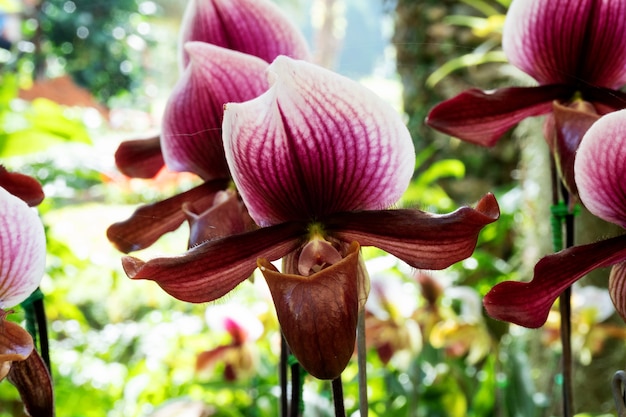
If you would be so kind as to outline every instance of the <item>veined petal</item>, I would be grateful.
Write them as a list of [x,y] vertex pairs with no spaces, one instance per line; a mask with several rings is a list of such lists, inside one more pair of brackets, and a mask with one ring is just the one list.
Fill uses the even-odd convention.
[[22,200],[0,187],[0,308],[10,308],[25,300],[38,286],[44,274],[46,251],[45,235],[43,226],[36,212],[32,209]]
[[268,84],[265,73],[268,64],[259,58],[201,42],[192,42],[184,45],[191,57],[191,62],[176,85],[168,101],[164,115],[161,143],[166,164],[172,171],[188,171],[197,174],[206,180],[217,178],[228,178],[229,174],[224,155],[221,132],[224,103],[245,101],[255,97],[267,90]]
[[623,262],[613,266],[610,274],[608,287],[610,295],[616,310],[623,320],[626,321],[626,263]]
[[487,194],[478,203],[475,209],[463,207],[449,214],[439,215],[417,210],[387,210],[333,214],[324,225],[328,234],[345,241],[357,241],[362,246],[375,246],[399,258],[418,269],[443,269],[471,255],[475,248],[478,235],[481,229],[499,218],[499,207],[493,194]]
[[484,297],[483,302],[488,314],[495,319],[511,322],[525,327],[534,328],[542,326],[545,322],[551,307],[555,301],[563,291],[592,270],[613,265],[626,260],[626,234],[617,237],[586,245],[576,246],[542,258],[535,267],[533,280],[529,282],[518,282],[508,281],[500,283],[493,287],[488,294]]
[[193,248],[178,257],[158,258],[145,262],[133,257],[127,256],[122,259],[124,270],[131,279],[147,279],[155,281],[169,294],[182,301],[201,303],[215,300],[226,294],[251,275],[255,268],[257,258],[262,257],[271,260],[279,259],[295,249],[301,244],[300,240],[306,230],[304,225],[296,223],[286,223],[271,227],[259,229],[254,231],[207,242]]
[[503,88],[492,91],[484,91],[476,89],[467,90],[455,97],[438,104],[429,113],[426,122],[429,126],[442,132],[466,141],[485,146],[493,146],[503,134],[515,125],[526,118],[547,113],[552,110],[552,101],[558,99],[566,99],[573,94],[572,88],[565,85],[547,85],[536,87],[519,87]]
[[410,136],[399,114],[368,89],[351,80],[310,63],[279,56],[269,68],[274,80],[272,87],[263,95],[253,100],[239,104],[229,103],[226,107],[223,126],[224,147],[233,178],[252,217],[259,225],[265,226],[291,220],[305,220],[318,219],[334,212],[385,208],[396,202],[408,185],[413,171],[414,149]]
[[45,196],[41,184],[35,179],[27,175],[8,171],[4,166],[0,165],[0,186],[10,193],[26,202],[30,206],[35,206],[41,203]]
[[214,180],[202,184],[183,193],[174,196],[165,200],[139,207],[127,220],[113,224],[107,230],[107,237],[120,252],[127,253],[145,248],[151,245],[159,238],[166,233],[177,229],[184,221],[186,217],[183,208],[184,203],[192,201],[196,210],[204,210],[212,205],[216,193],[226,188],[229,180]]
[[622,86],[626,81],[626,1],[574,0],[514,0],[509,8],[503,30],[503,48],[510,62],[537,80],[540,84],[563,83],[574,85],[583,84],[613,88]]
[[136,178],[153,178],[163,168],[164,164],[159,135],[148,138],[124,141],[119,146],[115,154],[115,162],[120,172],[129,177]]
[[[278,6],[268,0],[190,0],[184,15],[182,24],[181,41],[183,45],[189,41],[199,41],[212,44],[258,57],[270,63],[279,55],[285,55],[300,59],[309,59],[309,53],[306,41],[295,25],[285,16]],[[183,50],[183,65],[187,66],[189,59],[187,55]]]
[[292,274],[281,274],[265,259],[258,259],[258,265],[268,284],[276,309],[281,328],[288,345],[304,369],[316,378],[323,379],[335,379],[343,372],[354,352],[359,301],[358,280],[359,246],[356,242],[350,246],[347,256],[339,262],[308,277]]
[[626,227],[626,109],[605,115],[592,125],[584,136],[577,153],[574,165],[575,178],[581,200],[586,207],[595,215],[610,222]]

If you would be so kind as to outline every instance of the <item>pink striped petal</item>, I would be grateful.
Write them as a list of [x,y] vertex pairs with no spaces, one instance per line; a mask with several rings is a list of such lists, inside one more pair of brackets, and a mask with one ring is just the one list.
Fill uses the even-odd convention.
[[476,89],[467,90],[455,97],[439,104],[430,111],[426,123],[432,128],[466,141],[485,146],[494,146],[501,136],[518,123],[528,117],[535,116],[547,113],[552,110],[552,101],[561,98],[566,98],[572,95],[572,88],[564,85],[549,85],[537,87],[519,87],[503,88],[492,91],[484,91]]
[[464,207],[446,215],[437,215],[417,210],[396,210],[366,211],[350,213],[341,213],[331,216],[325,224],[326,229],[329,234],[346,242],[357,241],[363,246],[374,246],[396,256],[415,268],[424,269],[443,269],[471,255],[474,251],[479,233],[483,227],[499,219],[499,207],[493,194],[487,194],[478,203],[475,209]]
[[542,258],[535,267],[534,276],[531,282],[520,282],[506,281],[494,286],[484,298],[483,302],[488,314],[495,319],[511,322],[525,327],[534,328],[540,327],[545,323],[552,305],[563,291],[592,270],[617,264],[626,260],[626,235],[617,237],[586,245],[576,246]]
[[577,153],[574,165],[575,179],[581,200],[586,207],[595,215],[610,222],[626,227],[626,109],[605,115],[591,126],[583,138]]
[[[190,0],[187,7],[182,23],[181,44],[191,41],[199,41],[212,44],[258,57],[270,63],[279,55],[286,55],[294,58],[309,59],[309,51],[303,36],[296,27],[283,13],[278,6],[267,0]],[[189,61],[187,53],[183,51],[183,66],[187,65]]]
[[265,73],[268,63],[255,57],[201,42],[191,42],[185,46],[191,57],[191,63],[187,68],[175,87],[166,107],[164,117],[161,144],[166,165],[172,170],[193,172],[206,180],[217,178],[229,178],[228,170],[224,156],[220,130],[222,122],[224,104],[228,102],[238,102],[252,99],[268,89],[268,85]]
[[335,212],[386,208],[397,201],[406,188],[413,172],[414,151],[410,135],[399,115],[372,92],[353,81],[310,63],[279,57],[269,68],[274,80],[272,87],[263,95],[244,104],[227,104],[224,117],[223,134],[226,155],[233,178],[252,217],[258,225],[265,226],[292,220],[316,220]]
[[626,1],[620,0],[601,1],[595,0],[514,0],[509,8],[503,31],[503,48],[510,62],[537,80],[540,84],[563,83],[583,86],[588,85],[615,88],[626,84]]
[[156,258],[145,262],[137,258],[128,256],[121,259],[126,275],[133,279],[147,279],[155,281],[169,294],[182,301],[198,303],[212,301],[224,296],[252,274],[257,265],[257,258],[262,257],[272,261],[279,259],[298,248],[302,244],[300,240],[306,231],[304,224],[286,223],[274,227],[260,229],[250,232],[210,241],[193,248],[182,255],[165,258]]
[[25,202],[0,187],[0,308],[4,309],[12,307],[25,300],[38,286],[44,273],[46,250],[45,236],[43,226],[36,212],[27,206]]

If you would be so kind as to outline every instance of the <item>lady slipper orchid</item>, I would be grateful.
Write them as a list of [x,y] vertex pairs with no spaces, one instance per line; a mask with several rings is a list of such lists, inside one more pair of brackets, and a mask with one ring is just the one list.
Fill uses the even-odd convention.
[[[192,219],[192,227],[198,217],[207,217],[203,222],[217,224],[213,208],[217,193],[226,189],[230,178],[221,143],[221,125],[224,103],[249,100],[267,89],[267,81],[263,73],[271,61],[280,54],[302,59],[309,58],[308,47],[302,35],[274,4],[266,0],[193,0],[188,3],[182,25],[180,47],[184,70],[166,106],[161,136],[143,140],[133,140],[122,143],[116,153],[116,164],[125,175],[151,179],[165,164],[170,170],[197,173],[205,182],[201,186],[160,202],[140,207],[128,220],[112,225],[107,232],[108,238],[121,251],[126,253],[150,246],[162,235],[176,229],[187,219]],[[231,222],[251,223],[245,218]],[[231,217],[236,217],[239,213],[232,213]],[[190,245],[197,243],[191,238]],[[231,233],[242,231],[233,229]]]
[[510,62],[536,80],[540,86],[501,88],[494,91],[468,90],[433,107],[426,122],[435,129],[467,141],[485,146],[493,146],[506,131],[527,117],[548,114],[546,121],[546,138],[555,156],[564,182],[572,192],[576,193],[573,175],[574,154],[586,130],[601,115],[626,107],[626,94],[618,89],[626,83],[626,1],[568,0],[513,0],[507,15],[503,31],[503,49]]
[[[484,304],[487,311],[494,318],[515,323],[527,327],[538,327],[544,324],[553,303],[564,290],[592,270],[613,265],[609,281],[609,292],[619,314],[626,320],[626,252],[626,234],[591,244],[572,247],[542,258],[535,267],[534,278],[529,282],[504,282],[497,285],[484,297]],[[626,228],[626,110],[621,110],[602,117],[587,131],[578,150],[575,162],[575,177],[581,201],[594,215]]]
[[[166,106],[161,137],[161,147],[165,161],[171,170],[195,173],[204,180],[202,184],[186,192],[157,203],[140,207],[128,220],[112,225],[107,232],[109,239],[122,251],[126,253],[149,246],[162,235],[179,227],[187,217],[196,221],[199,216],[209,217],[204,221],[223,225],[224,212],[220,219],[215,218],[216,195],[227,188],[230,178],[221,138],[221,126],[224,102],[233,101],[244,101],[256,97],[269,87],[264,73],[268,64],[259,58],[201,42],[188,42],[185,47],[192,59],[175,87]],[[239,223],[254,224],[240,217],[248,214],[230,211],[234,217],[239,216]],[[234,228],[231,232],[236,233],[247,230]],[[190,245],[198,243],[191,238]],[[231,223],[238,221],[234,218]]]
[[[30,354],[34,348],[33,341],[28,332],[16,324],[6,320],[7,310],[25,300],[38,286],[44,274],[45,258],[45,237],[43,227],[37,215],[24,201],[0,187],[0,381],[9,373],[11,362],[25,360]],[[34,179],[14,173],[11,178],[19,178],[19,183],[31,183]],[[3,176],[9,176],[8,172],[4,171]]]
[[[308,47],[302,35],[276,5],[267,0],[191,0],[187,4],[181,26],[181,34],[179,44],[179,53],[181,57],[181,67],[186,68],[191,61],[190,52],[184,48],[187,42],[194,41],[210,44],[260,58],[267,63],[271,62],[279,55],[285,55],[300,59],[308,59],[309,55]],[[161,140],[157,137],[125,141],[119,147],[116,153],[116,163],[121,172],[131,177],[144,178],[153,178],[164,165],[163,157],[161,153]],[[224,74],[228,73],[231,68],[223,68]],[[219,128],[220,124],[206,128],[215,129]],[[217,113],[220,117],[222,113],[221,107]],[[197,106],[192,107],[197,112]]]
[[[226,107],[223,124],[223,138],[227,161],[235,183],[252,218],[261,228],[252,231],[211,240],[194,247],[181,256],[158,258],[145,262],[133,257],[123,257],[124,269],[130,278],[155,280],[170,295],[187,302],[208,302],[224,296],[249,276],[258,266],[268,283],[286,341],[304,368],[319,379],[334,379],[343,371],[354,351],[357,316],[366,299],[369,285],[359,246],[376,246],[400,258],[415,268],[442,269],[470,255],[473,251],[479,230],[499,217],[498,205],[492,195],[484,196],[475,209],[465,207],[444,216],[416,210],[387,210],[407,188],[413,171],[414,151],[410,136],[399,115],[370,91],[351,80],[306,62],[279,56],[269,67],[271,87],[261,96],[243,103],[229,103]],[[283,272],[279,272],[270,262],[283,258]]]

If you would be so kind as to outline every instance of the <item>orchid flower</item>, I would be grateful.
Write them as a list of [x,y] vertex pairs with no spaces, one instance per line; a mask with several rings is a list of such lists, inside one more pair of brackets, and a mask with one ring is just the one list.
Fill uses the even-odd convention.
[[51,415],[52,405],[52,389],[49,375],[45,365],[34,349],[33,340],[29,333],[17,324],[5,319],[11,311],[7,310],[27,299],[38,286],[44,273],[46,250],[44,228],[36,213],[27,205],[26,201],[33,204],[40,201],[43,196],[40,185],[32,178],[22,174],[10,173],[0,166],[0,183],[7,185],[9,189],[18,191],[18,197],[0,186],[0,381],[6,377],[16,386],[24,402],[26,409],[33,415]]
[[500,88],[494,91],[468,90],[434,107],[428,116],[427,124],[440,131],[470,142],[485,146],[493,146],[505,132],[527,117],[548,114],[546,121],[546,138],[555,156],[562,179],[572,193],[576,193],[573,175],[574,154],[586,130],[601,115],[626,107],[626,94],[618,89],[626,83],[626,0],[605,1],[589,0],[513,0],[507,14],[503,31],[503,49],[510,62],[536,80],[540,86]]
[[218,207],[221,202],[230,200],[223,192],[228,187],[230,176],[224,155],[220,129],[224,103],[249,100],[261,94],[268,86],[264,73],[270,61],[280,54],[301,58],[308,58],[308,50],[303,37],[275,5],[267,1],[235,0],[194,0],[189,2],[182,25],[181,45],[185,69],[166,105],[161,135],[147,140],[136,140],[122,143],[116,153],[116,163],[123,173],[140,177],[153,177],[166,164],[170,170],[195,173],[205,181],[200,186],[160,202],[140,207],[128,220],[112,225],[107,232],[108,237],[119,250],[126,253],[150,246],[162,235],[179,227],[186,219],[190,220],[193,235],[189,242],[190,247],[202,241],[203,234],[193,230],[200,219],[203,224],[237,224],[233,229],[221,231],[223,235],[243,231],[254,226],[240,203],[232,212]]
[[[572,247],[542,258],[535,267],[534,276],[531,282],[504,282],[497,285],[484,297],[484,304],[487,311],[494,318],[533,328],[544,324],[553,303],[564,290],[592,270],[613,265],[609,280],[609,292],[619,314],[626,321],[626,253],[626,234],[590,244]],[[575,178],[582,203],[595,215],[607,221],[626,228],[626,110],[620,110],[604,116],[594,123],[584,136],[577,153],[575,164]]]
[[[147,261],[128,256],[123,258],[123,266],[129,278],[154,280],[167,292],[180,300],[199,303],[215,300],[227,294],[248,277],[258,266],[269,286],[286,341],[304,368],[314,376],[323,379],[334,379],[343,371],[354,351],[357,315],[366,300],[369,284],[359,248],[363,246],[376,246],[400,258],[415,268],[442,269],[468,256],[473,252],[479,230],[499,217],[498,205],[492,195],[485,195],[475,209],[465,207],[444,216],[416,210],[388,210],[406,189],[413,173],[414,151],[410,136],[399,115],[370,91],[353,81],[312,64],[280,56],[269,66],[270,87],[264,94],[248,102],[227,104],[223,124],[223,136],[226,158],[236,186],[253,220],[261,227],[255,230],[207,241],[179,256],[158,258]],[[282,274],[269,262],[283,258]]]

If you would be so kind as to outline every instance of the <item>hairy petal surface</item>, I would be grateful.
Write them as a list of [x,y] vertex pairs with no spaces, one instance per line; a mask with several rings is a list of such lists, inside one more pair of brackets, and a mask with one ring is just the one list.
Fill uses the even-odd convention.
[[225,111],[223,129],[224,147],[233,178],[252,217],[259,225],[265,226],[285,221],[320,219],[334,212],[385,208],[397,201],[408,185],[413,171],[414,151],[410,135],[399,115],[371,91],[353,81],[310,63],[279,56],[268,69],[274,80],[272,87],[263,95],[253,100],[239,104],[229,103]]
[[519,87],[503,88],[491,91],[472,89],[465,91],[453,98],[438,104],[429,112],[426,122],[432,128],[466,141],[485,146],[493,146],[504,133],[521,121],[528,117],[549,113],[552,109],[552,101],[558,99],[567,99],[573,92],[570,86],[562,85],[548,85],[536,87]]
[[129,177],[134,178],[153,178],[164,166],[164,161],[161,148],[160,139],[160,135],[142,139],[135,139],[122,142],[119,146],[115,154],[115,162],[120,172]]
[[184,203],[193,202],[195,209],[203,211],[212,206],[216,193],[226,188],[228,180],[214,180],[202,184],[183,193],[174,196],[165,200],[139,207],[127,220],[115,223],[107,229],[107,236],[110,242],[120,251],[126,253],[143,249],[151,245],[163,235],[176,229],[186,220],[186,215],[183,209]]
[[375,246],[399,258],[418,269],[443,269],[471,255],[475,248],[478,235],[481,229],[499,218],[499,207],[493,194],[487,194],[478,203],[475,209],[463,207],[449,214],[439,215],[417,210],[387,210],[333,214],[325,224],[326,230],[329,234],[344,241],[357,241],[362,246]]
[[617,237],[586,245],[576,246],[542,258],[535,267],[533,280],[529,282],[518,282],[508,281],[500,283],[493,287],[488,294],[484,297],[483,302],[488,314],[495,319],[511,322],[529,328],[536,328],[542,326],[545,322],[551,307],[563,291],[592,270],[617,264],[626,260],[626,234]]
[[4,309],[12,307],[25,300],[38,286],[44,274],[46,251],[45,235],[43,226],[36,212],[32,209],[22,200],[0,187],[0,308]]
[[191,62],[175,86],[166,106],[163,119],[161,143],[166,164],[171,170],[193,172],[206,180],[229,177],[222,144],[221,131],[224,104],[228,102],[238,102],[252,99],[267,90],[268,84],[265,73],[268,64],[259,58],[201,42],[192,42],[184,45],[191,57]]
[[145,262],[131,256],[123,257],[122,262],[126,274],[133,279],[147,279],[155,281],[169,294],[182,301],[198,303],[216,300],[226,294],[251,275],[256,267],[257,258],[262,257],[273,261],[282,257],[294,250],[301,244],[300,240],[306,230],[304,224],[292,223],[283,224],[206,242],[193,248],[181,255],[172,257],[156,258]]
[[[285,16],[278,6],[267,0],[190,0],[183,18],[181,36],[181,45],[189,41],[199,41],[212,44],[258,57],[270,63],[279,55],[286,55],[294,58],[309,59],[309,52],[305,39],[294,24]],[[183,51],[182,61],[184,66],[188,65],[189,59],[187,52]]]
[[27,175],[8,171],[4,166],[0,165],[0,186],[10,193],[26,202],[30,206],[35,206],[41,203],[45,196],[41,184],[35,179]]
[[514,0],[508,11],[503,31],[503,48],[510,62],[537,80],[540,84],[563,83],[575,85],[584,83],[603,87],[616,88],[626,83],[626,5],[625,1],[574,0]]
[[575,178],[581,200],[586,207],[595,215],[610,222],[626,227],[626,110],[621,110],[604,116],[591,126],[583,138],[574,163]]
[[353,243],[349,249],[347,256],[339,262],[308,277],[294,274],[279,273],[271,263],[264,259],[258,259],[258,265],[268,284],[276,309],[281,329],[290,348],[304,369],[316,378],[323,379],[335,379],[343,372],[353,354],[355,348],[356,330],[359,302],[359,295],[357,278],[359,259],[359,244]]

